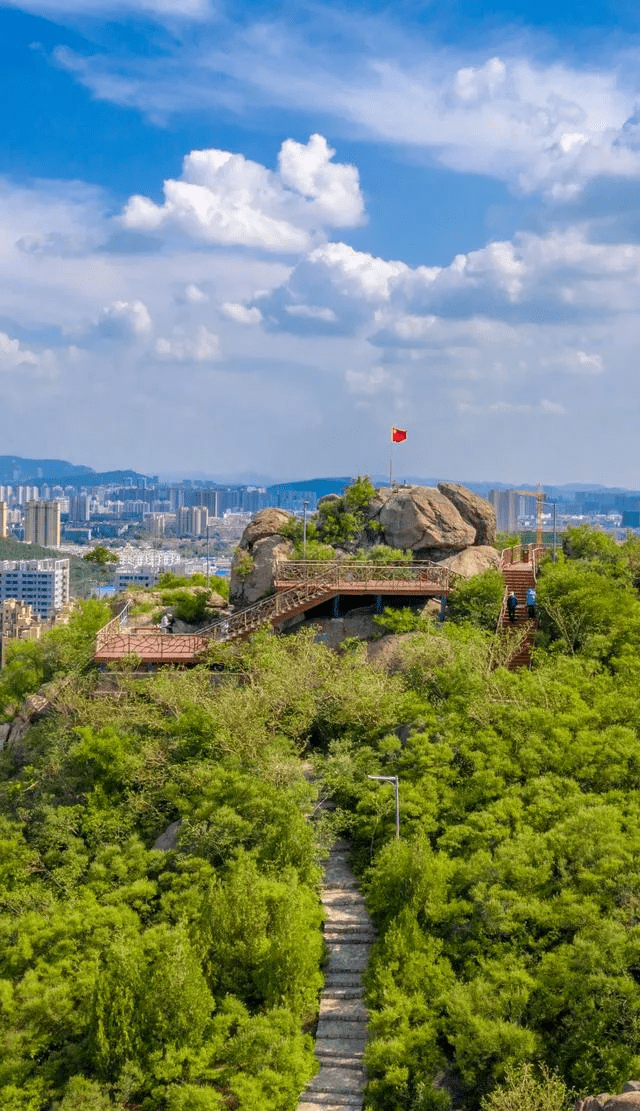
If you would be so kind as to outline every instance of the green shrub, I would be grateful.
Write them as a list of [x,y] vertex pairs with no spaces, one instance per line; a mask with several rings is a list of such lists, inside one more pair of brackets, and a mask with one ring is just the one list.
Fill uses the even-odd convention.
[[448,597],[448,611],[450,619],[456,622],[469,621],[478,628],[495,631],[500,613],[505,591],[505,584],[503,576],[499,571],[489,569],[467,580],[457,579]]
[[568,1111],[573,1101],[570,1091],[560,1077],[546,1068],[544,1064],[536,1065],[530,1062],[525,1062],[521,1065],[507,1067],[505,1081],[482,1099],[481,1111]]
[[249,552],[236,549],[236,553],[234,559],[233,568],[237,576],[241,579],[245,579],[249,577],[255,566],[255,561]]

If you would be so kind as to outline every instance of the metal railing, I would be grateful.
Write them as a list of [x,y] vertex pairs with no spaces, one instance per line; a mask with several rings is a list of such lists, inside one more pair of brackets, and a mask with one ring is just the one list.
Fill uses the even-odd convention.
[[261,625],[279,618],[283,620],[300,612],[314,602],[318,603],[351,584],[367,584],[383,593],[385,584],[401,582],[408,585],[429,582],[447,591],[460,576],[452,570],[430,562],[384,564],[344,560],[340,561],[277,561],[275,583],[292,584],[230,616],[203,628],[200,632],[215,641],[222,642],[249,634]]
[[367,562],[354,560],[308,561],[298,561],[280,560],[276,566],[275,579],[277,583],[293,583],[311,581],[322,581],[332,585],[339,586],[351,584],[400,582],[415,583],[429,582],[448,590],[460,576],[449,568],[430,561],[411,562],[397,561],[390,563]]
[[111,657],[138,656],[144,660],[189,660],[204,652],[208,645],[208,639],[197,634],[181,634],[173,635],[160,632],[125,633],[112,631],[105,634],[107,627],[98,633],[95,657]]
[[116,616],[98,631],[96,635],[96,649],[99,649],[105,641],[109,640],[113,635],[122,635],[121,630],[127,625],[129,614],[132,602],[128,601]]
[[246,635],[268,622],[278,618],[285,619],[287,615],[293,615],[314,601],[318,602],[331,596],[335,588],[322,579],[301,583],[289,589],[278,592],[256,602],[240,611],[203,628],[200,632],[215,641],[222,642]]
[[[279,561],[276,568],[276,583],[284,584],[284,588],[231,615],[223,617],[199,630],[198,634],[145,634],[144,646],[155,659],[202,655],[208,642],[223,643],[248,635],[264,624],[285,620],[329,598],[350,585],[370,586],[372,593],[384,593],[385,586],[398,583],[407,584],[407,593],[411,593],[411,586],[430,583],[446,593],[461,576],[450,569],[428,561],[409,563],[400,562],[388,564],[345,560],[341,561]],[[97,633],[96,656],[103,655],[107,652],[122,655],[134,654],[141,646],[141,637],[135,633],[125,634],[121,630],[126,620],[121,613]]]

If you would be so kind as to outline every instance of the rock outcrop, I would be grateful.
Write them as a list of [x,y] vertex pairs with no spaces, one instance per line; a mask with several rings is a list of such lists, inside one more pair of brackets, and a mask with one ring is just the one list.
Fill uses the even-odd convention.
[[11,722],[0,725],[0,748],[6,746],[12,749],[13,755],[20,760],[23,756],[23,747],[21,743],[30,726],[53,711],[53,707],[49,700],[41,694],[35,693],[26,698],[20,710]]
[[[230,600],[235,606],[245,607],[265,596],[273,589],[276,565],[279,559],[287,558],[294,550],[291,542],[276,534],[256,540],[249,549],[244,551],[240,548],[234,557],[231,569],[230,588]],[[247,563],[247,556],[251,562]]]
[[495,548],[485,545],[469,547],[454,555],[440,561],[442,566],[448,567],[455,572],[465,578],[469,578],[486,570],[498,568],[500,560],[500,555]]
[[[443,562],[466,578],[498,564],[498,555],[490,545],[495,536],[496,524],[493,506],[458,483],[442,483],[437,487],[411,486],[379,489],[367,508],[366,516],[372,527],[371,534],[391,547],[412,551],[415,558]],[[244,531],[231,568],[230,602],[240,609],[264,597],[273,589],[276,563],[292,553],[293,545],[281,535],[281,530],[293,517],[282,509],[269,508],[258,512]],[[337,494],[331,494],[321,498],[319,504],[340,500]],[[336,549],[335,558],[349,554]]]
[[293,544],[280,535],[279,530],[292,519],[291,513],[275,508],[266,508],[256,514],[245,529],[232,563],[230,579],[230,603],[239,608],[243,608],[269,594],[273,587],[277,561],[290,555],[293,550]]
[[605,1093],[575,1101],[574,1111],[640,1111],[640,1081],[630,1080],[624,1084],[622,1093],[618,1095]]
[[276,508],[265,508],[256,514],[245,529],[240,540],[240,549],[251,551],[253,545],[259,541],[276,535],[282,527],[292,519],[290,514],[283,510]]
[[476,530],[461,514],[452,501],[436,488],[416,486],[412,486],[391,490],[380,490],[370,506],[370,518],[379,522],[383,529],[385,542],[392,547],[412,550],[418,559],[439,560],[474,544],[476,537]]
[[181,824],[180,819],[171,823],[157,838],[153,845],[153,849],[163,851],[171,851],[176,849],[178,845],[178,837]]
[[494,507],[487,501],[472,491],[458,483],[448,482],[438,483],[438,489],[448,500],[452,502],[464,520],[470,524],[475,530],[475,545],[482,546],[491,545],[495,539],[496,533],[496,516]]

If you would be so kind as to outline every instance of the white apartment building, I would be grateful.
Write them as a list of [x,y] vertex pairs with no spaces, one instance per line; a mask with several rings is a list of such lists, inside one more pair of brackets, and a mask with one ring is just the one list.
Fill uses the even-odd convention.
[[116,572],[114,581],[115,587],[115,592],[119,593],[125,590],[138,587],[149,587],[154,585],[157,581],[159,576],[156,568],[149,566],[140,565],[135,567],[122,568]]
[[49,620],[69,599],[69,558],[22,561],[0,561],[0,602],[10,599],[16,599],[30,605],[34,613],[38,614],[43,620]]
[[28,504],[30,501],[38,499],[39,495],[38,487],[34,485],[18,485],[15,492],[16,494],[16,500],[18,504],[23,506]]

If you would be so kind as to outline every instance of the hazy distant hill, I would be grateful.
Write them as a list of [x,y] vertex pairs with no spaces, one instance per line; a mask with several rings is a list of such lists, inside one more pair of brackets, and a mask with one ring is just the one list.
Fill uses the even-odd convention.
[[330,477],[316,478],[272,485],[268,487],[269,493],[275,497],[296,491],[300,493],[313,492],[318,499],[330,493],[342,494],[346,486],[353,482],[351,477]]
[[0,484],[29,483],[37,484],[43,482],[53,485],[57,484],[78,486],[87,483],[96,485],[118,483],[126,484],[128,480],[136,482],[146,476],[129,469],[104,472],[95,472],[91,467],[73,464],[65,460],[53,459],[33,459],[6,455],[0,457]]

